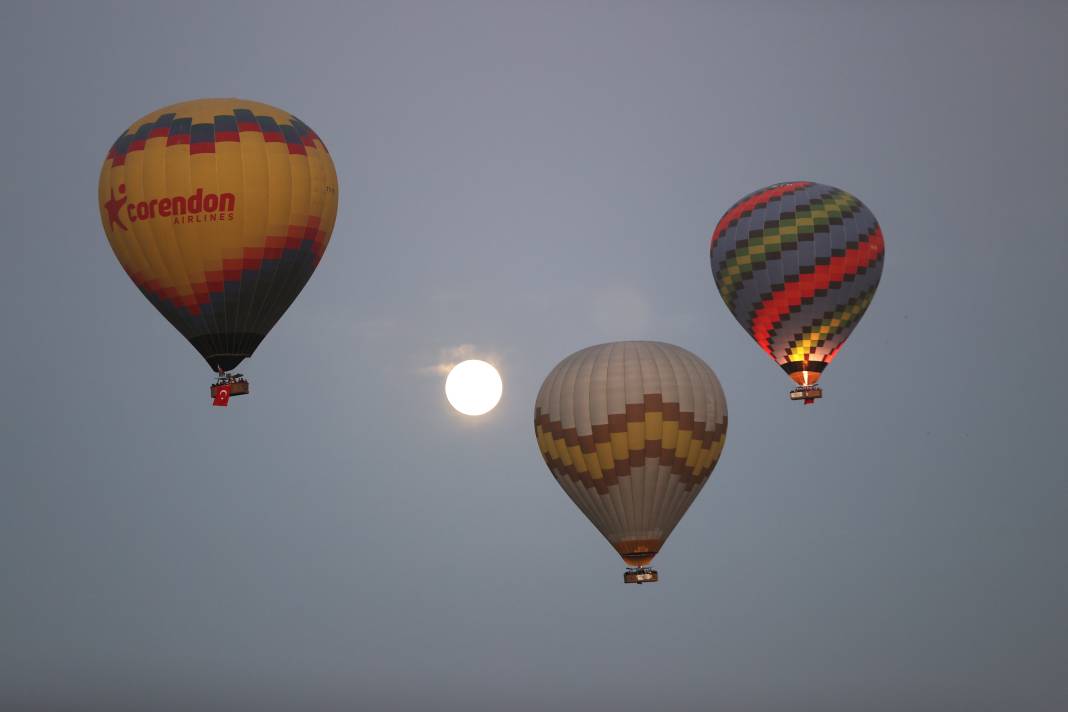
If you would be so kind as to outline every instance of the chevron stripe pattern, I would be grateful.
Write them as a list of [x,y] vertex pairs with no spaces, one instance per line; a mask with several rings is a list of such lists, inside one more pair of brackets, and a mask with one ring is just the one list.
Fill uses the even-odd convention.
[[566,358],[548,375],[537,397],[534,416],[535,436],[546,464],[561,487],[630,565],[643,565],[650,562],[710,476],[724,447],[727,427],[727,408],[722,390],[713,370],[692,353],[673,345],[655,342],[627,341],[589,347]]

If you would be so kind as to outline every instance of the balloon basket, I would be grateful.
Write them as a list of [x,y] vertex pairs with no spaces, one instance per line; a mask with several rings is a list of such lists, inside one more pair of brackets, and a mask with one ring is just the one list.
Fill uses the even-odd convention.
[[213,399],[218,399],[220,394],[220,390],[225,388],[228,392],[228,397],[247,394],[250,392],[249,387],[249,382],[244,378],[243,374],[220,373],[216,381],[211,387],[211,395]]
[[658,572],[655,570],[643,567],[637,568],[628,568],[624,574],[624,582],[639,584],[659,581]]
[[794,389],[789,392],[789,398],[792,400],[803,400],[805,405],[809,405],[814,403],[816,399],[823,397],[822,387],[815,385],[809,385],[807,386],[801,386]]

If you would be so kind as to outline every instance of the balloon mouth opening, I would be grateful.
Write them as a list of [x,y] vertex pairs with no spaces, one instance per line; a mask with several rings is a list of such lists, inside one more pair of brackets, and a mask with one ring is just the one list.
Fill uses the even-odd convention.
[[822,361],[800,361],[781,364],[782,369],[786,372],[795,383],[800,386],[810,386],[816,384],[819,380],[827,364]]
[[648,565],[658,553],[663,540],[633,540],[620,542],[614,545],[617,551],[629,567],[638,568]]
[[203,357],[214,373],[220,370],[225,372],[232,371],[246,358],[250,357],[263,339],[264,335],[253,333],[224,333],[220,334],[207,334],[188,338],[191,343]]
[[228,354],[223,355],[214,355],[205,358],[212,370],[227,372],[232,371],[247,355]]

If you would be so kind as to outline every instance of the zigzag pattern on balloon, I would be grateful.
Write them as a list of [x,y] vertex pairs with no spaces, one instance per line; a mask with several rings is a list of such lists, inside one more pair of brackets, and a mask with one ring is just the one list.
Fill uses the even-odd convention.
[[267,236],[262,247],[243,247],[241,258],[225,259],[217,267],[205,269],[204,281],[192,283],[193,294],[181,294],[175,287],[164,287],[158,279],[152,279],[135,272],[128,272],[129,276],[146,295],[170,308],[183,310],[191,316],[200,315],[202,309],[210,305],[215,295],[224,293],[226,287],[254,277],[265,265],[282,259],[284,255],[306,253],[310,256],[312,270],[319,263],[326,248],[327,236],[319,227],[319,219],[310,215],[305,225],[290,225],[285,236]]
[[724,214],[713,233],[712,240],[713,249],[717,241],[725,234],[727,230],[737,225],[739,220],[765,207],[770,203],[780,200],[783,196],[792,194],[811,185],[811,182],[791,182],[780,184],[756,191],[742,198]]
[[[710,261],[720,297],[755,342],[790,374],[801,370],[818,374],[832,360],[870,304],[881,273],[885,248],[881,229],[871,212],[857,198],[839,188],[808,182],[779,183],[743,197],[725,213],[717,225],[710,246]],[[804,376],[803,382],[812,383],[817,376]]]
[[108,153],[106,160],[111,160],[113,167],[124,165],[127,155],[144,149],[149,138],[167,138],[166,146],[189,145],[189,154],[214,153],[216,143],[239,142],[242,133],[250,132],[260,134],[266,143],[285,143],[291,154],[305,155],[308,148],[326,150],[326,146],[315,132],[296,117],[290,115],[289,124],[279,124],[272,116],[256,115],[250,108],[233,108],[231,115],[215,115],[212,122],[193,123],[193,117],[179,117],[173,112],[160,114],[154,121],[144,123],[123,133],[114,143]]
[[[579,435],[576,428],[567,428],[537,407],[535,414],[536,434],[542,454],[550,470],[604,494],[621,477],[630,476],[631,468],[650,464],[669,468],[670,472],[684,477],[684,487],[688,490],[703,483],[715,466],[725,440],[727,425],[726,415],[711,424],[697,421],[693,412],[682,411],[678,403],[664,403],[658,394],[646,394],[643,403],[628,407],[626,413],[608,414],[607,423],[591,425],[591,435]],[[639,425],[643,436],[630,441],[641,440],[642,449],[629,449],[627,431],[635,432]]]
[[[788,356],[785,361],[794,362],[812,358],[820,348],[843,331],[852,327],[868,307],[875,293],[874,286],[857,297],[850,298],[847,304],[837,311],[825,312],[822,316],[811,323],[798,338],[791,339],[787,344]],[[822,359],[829,363],[833,357],[833,353]]]
[[[843,254],[800,274],[789,276],[783,283],[772,288],[772,295],[754,311],[749,331],[760,346],[774,358],[771,341],[789,316],[814,303],[815,298],[824,297],[868,272],[869,267],[876,266],[880,268],[883,254],[883,240],[881,231],[876,227],[874,233],[862,236],[858,242]],[[844,294],[840,298],[847,304],[850,294]]]
[[741,286],[770,261],[777,259],[785,253],[798,250],[801,242],[814,240],[817,233],[828,232],[831,225],[842,225],[844,220],[852,218],[859,203],[855,198],[841,191],[836,191],[805,205],[798,206],[795,211],[782,213],[778,218],[766,221],[760,230],[750,230],[747,238],[739,241],[726,255],[717,272],[720,276],[719,284],[721,295],[731,310],[735,308],[735,296]]

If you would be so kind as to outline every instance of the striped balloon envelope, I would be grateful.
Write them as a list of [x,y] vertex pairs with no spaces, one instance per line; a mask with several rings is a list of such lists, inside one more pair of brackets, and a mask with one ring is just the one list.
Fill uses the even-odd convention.
[[711,268],[720,294],[731,313],[760,346],[799,386],[790,396],[810,403],[823,392],[815,386],[825,368],[831,363],[869,306],[881,277],[884,258],[884,238],[875,217],[859,199],[841,189],[810,182],[791,182],[772,185],[743,197],[724,214],[713,232],[710,250]]
[[318,264],[329,241],[337,210],[338,184],[332,160],[319,136],[292,114],[264,104],[240,99],[202,99],[175,104],[152,112],[131,125],[112,146],[103,163],[99,183],[99,207],[104,230],[118,260],[142,293],[217,371],[229,371],[253,352],[305,285]]
[[568,356],[549,373],[538,394],[534,411],[535,433],[543,458],[558,483],[631,568],[637,567],[641,576],[704,485],[720,457],[727,431],[727,409],[724,394],[714,371],[697,356],[677,346],[660,342],[628,341],[595,345]]

